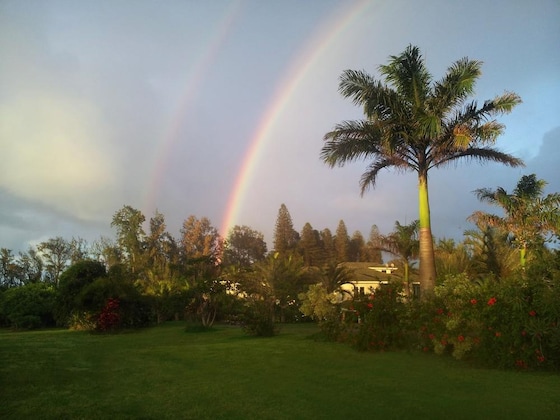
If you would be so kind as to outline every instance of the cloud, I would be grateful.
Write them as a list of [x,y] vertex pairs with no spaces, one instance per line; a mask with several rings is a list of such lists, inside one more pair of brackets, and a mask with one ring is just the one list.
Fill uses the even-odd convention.
[[7,190],[24,198],[29,198],[57,208],[72,212],[86,219],[94,218],[99,209],[98,198],[91,197],[94,191],[109,191],[113,175],[110,164],[110,158],[102,153],[97,144],[104,135],[94,107],[87,103],[54,92],[36,93],[21,93],[16,99],[0,105],[0,138],[3,145],[3,164],[0,168],[0,185]]

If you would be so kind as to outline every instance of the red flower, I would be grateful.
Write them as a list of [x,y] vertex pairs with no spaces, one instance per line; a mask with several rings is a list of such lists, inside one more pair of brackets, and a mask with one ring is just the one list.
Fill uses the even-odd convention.
[[526,364],[525,361],[521,360],[516,360],[515,364],[517,365],[515,366],[522,368],[526,368]]
[[489,299],[487,303],[490,306],[494,305],[497,301],[498,300],[494,297],[493,297]]
[[477,304],[477,300],[473,298],[473,299],[470,300],[470,302],[472,305],[476,305]]
[[502,336],[501,335],[501,332],[495,332],[495,336],[498,337]]
[[524,329],[521,333],[522,336],[526,336],[527,333]]
[[465,337],[463,335],[459,335],[458,337],[458,341],[460,342],[464,342],[465,341]]
[[431,340],[435,339],[435,335],[433,334],[429,334],[429,339]]
[[437,313],[441,315],[441,313],[442,315],[444,311],[442,310],[444,309],[439,308],[436,310]]
[[372,309],[373,308],[373,304],[372,303],[368,303],[367,306],[368,308]]
[[531,317],[535,317],[536,316],[536,312],[533,310],[532,309],[529,313],[529,314]]

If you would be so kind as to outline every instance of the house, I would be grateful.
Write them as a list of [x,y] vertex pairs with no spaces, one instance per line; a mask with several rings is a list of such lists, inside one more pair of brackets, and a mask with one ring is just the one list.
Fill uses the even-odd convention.
[[[340,288],[354,296],[363,296],[373,292],[377,288],[384,284],[388,284],[392,274],[399,269],[393,264],[379,265],[378,263],[362,262],[346,262],[341,264],[353,272],[353,279],[351,284],[345,284]],[[343,298],[349,294],[343,293]]]

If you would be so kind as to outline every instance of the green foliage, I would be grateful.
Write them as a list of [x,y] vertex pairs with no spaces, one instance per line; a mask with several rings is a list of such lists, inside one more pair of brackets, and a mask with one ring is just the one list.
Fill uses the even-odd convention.
[[407,314],[406,307],[403,301],[403,291],[400,285],[396,284],[384,285],[365,298],[354,302],[353,307],[359,320],[355,342],[356,347],[360,350],[366,350],[379,351],[403,348],[406,343],[406,328]]
[[[76,300],[76,313],[84,316],[82,317],[74,315],[73,321],[78,321],[78,325],[69,324],[72,328],[81,329],[86,325],[90,325],[93,319],[95,328],[104,331],[122,328],[139,328],[150,324],[153,320],[153,301],[150,297],[142,295],[138,289],[129,281],[120,277],[119,272],[111,271],[108,276],[99,278],[92,283],[83,288]],[[118,300],[118,323],[112,323],[102,319],[108,311],[107,305],[113,300]],[[103,327],[109,323],[111,327]]]
[[49,327],[54,325],[53,312],[55,301],[55,292],[52,286],[44,283],[34,283],[9,289],[3,292],[0,302],[0,318],[4,318],[10,327],[16,329],[29,329]]
[[425,308],[432,311],[421,328],[423,335],[425,348],[433,349],[437,353],[451,353],[455,358],[469,360],[482,365],[506,368],[560,369],[560,309],[558,304],[560,296],[558,289],[560,283],[557,277],[553,285],[538,279],[511,278],[500,283],[493,281],[473,282],[464,275],[449,278],[435,290],[435,300],[440,304]]
[[274,323],[274,302],[262,299],[249,299],[247,303],[244,313],[243,329],[247,334],[256,336],[269,337],[278,334],[279,330],[278,326]]
[[106,271],[104,265],[97,261],[83,260],[71,266],[62,273],[60,277],[59,287],[57,293],[57,298],[55,312],[55,319],[59,325],[68,325],[71,317],[73,313],[84,311],[80,296],[84,288],[92,283],[97,279],[106,275]]
[[310,285],[308,291],[298,295],[302,303],[300,310],[304,315],[320,323],[338,318],[338,310],[334,304],[337,298],[336,293],[328,293],[327,288],[321,283]]

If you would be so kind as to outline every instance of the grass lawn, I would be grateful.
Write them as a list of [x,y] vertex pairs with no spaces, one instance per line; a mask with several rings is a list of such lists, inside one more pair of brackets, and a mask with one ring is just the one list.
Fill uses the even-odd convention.
[[142,331],[115,335],[99,335],[61,330],[14,333],[0,330],[0,419],[7,419],[280,419],[383,419],[404,418],[427,419],[560,419],[560,375],[537,373],[475,369],[448,358],[412,353],[360,353],[342,344],[315,341],[309,336],[316,331],[313,325],[284,325],[279,336],[271,338],[248,338],[238,327],[218,326],[213,332],[186,332],[183,323],[170,323]]

